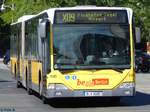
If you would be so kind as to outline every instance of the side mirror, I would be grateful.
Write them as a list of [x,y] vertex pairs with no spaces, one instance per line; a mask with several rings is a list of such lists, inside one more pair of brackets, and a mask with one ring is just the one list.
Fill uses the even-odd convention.
[[39,22],[39,34],[42,39],[46,38],[46,22]]
[[39,32],[39,35],[41,39],[47,38],[46,37],[46,24],[47,22],[40,19],[39,20],[39,30],[38,28]]

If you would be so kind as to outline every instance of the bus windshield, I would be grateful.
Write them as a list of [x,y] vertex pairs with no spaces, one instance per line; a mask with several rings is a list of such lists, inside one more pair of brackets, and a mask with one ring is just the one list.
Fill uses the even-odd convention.
[[125,66],[130,66],[130,54],[129,56],[130,50],[129,27],[128,25],[114,24],[73,24],[67,25],[63,24],[65,25],[54,25],[53,36],[54,57],[54,65],[55,69],[73,69],[78,68],[76,69],[103,68],[111,68],[109,67],[119,68],[123,66],[125,69]]

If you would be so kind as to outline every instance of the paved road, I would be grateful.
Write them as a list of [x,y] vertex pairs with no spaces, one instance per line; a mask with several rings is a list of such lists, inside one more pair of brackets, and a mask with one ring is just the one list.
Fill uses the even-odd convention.
[[25,89],[18,89],[15,87],[16,83],[12,78],[7,67],[1,64],[0,65],[0,112],[150,112],[150,73],[144,74],[140,74],[142,73],[137,74],[137,93],[135,97],[131,98],[124,98],[122,99],[120,104],[112,105],[114,104],[108,104],[105,102],[101,102],[100,99],[90,100],[89,99],[83,100],[73,100],[75,101],[67,100],[55,100],[55,103],[52,103],[44,105],[40,99],[40,98],[34,95],[27,95]]

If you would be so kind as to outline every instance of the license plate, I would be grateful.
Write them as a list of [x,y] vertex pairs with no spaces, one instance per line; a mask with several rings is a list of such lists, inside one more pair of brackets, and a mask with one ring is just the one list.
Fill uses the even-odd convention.
[[103,96],[103,93],[101,92],[85,92],[85,96]]

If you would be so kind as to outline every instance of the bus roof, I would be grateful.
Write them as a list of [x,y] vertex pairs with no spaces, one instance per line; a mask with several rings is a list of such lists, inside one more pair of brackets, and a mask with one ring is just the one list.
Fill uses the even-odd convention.
[[56,10],[126,10],[127,12],[129,23],[131,23],[132,19],[133,12],[131,8],[123,7],[103,7],[91,6],[87,5],[89,6],[82,6],[68,7],[53,8],[52,8],[45,10],[36,15],[26,15],[19,18],[17,22],[20,22],[28,20],[32,18],[40,15],[44,13],[47,13],[48,17],[48,18],[51,22],[53,25],[54,19],[54,14]]
[[19,18],[18,18],[17,22],[10,24],[12,25],[22,22],[23,22],[35,16],[36,15],[25,15],[23,16]]
[[54,19],[54,14],[56,10],[126,10],[127,11],[129,23],[132,21],[132,18],[131,18],[133,14],[133,12],[131,8],[123,7],[104,7],[90,6],[77,6],[73,7],[68,7],[54,8],[49,9],[42,12],[39,14],[43,13],[47,13],[49,18],[47,19],[51,19],[50,20],[53,25]]
[[35,16],[33,15],[25,15],[21,17],[18,19],[18,22],[25,21]]

